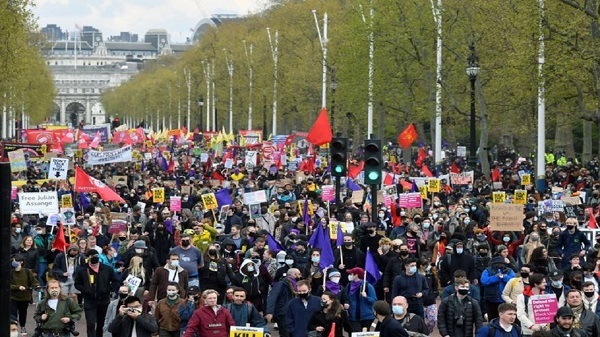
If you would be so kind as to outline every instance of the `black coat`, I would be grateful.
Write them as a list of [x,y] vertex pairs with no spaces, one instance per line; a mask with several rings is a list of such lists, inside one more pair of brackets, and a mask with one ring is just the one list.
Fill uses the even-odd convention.
[[468,280],[472,281],[477,279],[477,270],[476,270],[473,256],[465,252],[461,254],[455,252],[450,255],[445,255],[442,259],[440,264],[439,275],[441,286],[444,287],[452,283],[453,283],[453,273],[457,270],[461,270],[465,271],[467,276]]
[[[469,296],[465,297],[461,302],[464,315],[461,314],[461,305],[456,294],[454,294],[442,300],[438,312],[438,328],[441,336],[449,335],[454,337],[473,336],[473,332],[479,330],[482,326],[482,321],[483,319],[479,303]],[[461,316],[462,316],[463,325],[456,324]]]
[[312,331],[320,326],[325,328],[321,333],[321,336],[328,337],[334,322],[336,323],[334,336],[339,337],[343,337],[343,333],[344,329],[350,336],[352,332],[352,327],[349,320],[348,315],[346,310],[341,310],[341,315],[332,320],[327,319],[326,314],[322,311],[315,312],[311,318],[308,325],[308,331]]
[[409,336],[406,330],[402,327],[400,323],[389,314],[379,325],[380,337],[407,337]]
[[[80,266],[74,273],[74,284],[76,289],[80,291],[84,299],[88,300],[109,301],[111,293],[113,292],[116,286],[120,281],[117,277],[112,267],[100,263],[98,273],[94,271],[87,265]],[[89,283],[92,275],[94,278],[94,284]]]
[[[109,324],[108,331],[116,337],[127,337],[131,336],[134,320],[127,316],[122,316],[118,314],[116,318]],[[157,333],[159,329],[158,325],[154,316],[149,314],[141,314],[136,320],[136,332],[138,337],[150,337],[153,333]]]

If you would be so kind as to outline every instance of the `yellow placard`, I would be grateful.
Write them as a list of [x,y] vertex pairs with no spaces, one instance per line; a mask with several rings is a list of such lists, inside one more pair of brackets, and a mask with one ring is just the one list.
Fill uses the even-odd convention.
[[440,179],[429,179],[428,182],[428,192],[432,193],[436,193],[440,192]]
[[262,328],[251,327],[235,326],[231,326],[230,328],[229,337],[263,337],[264,333],[264,329]]
[[423,199],[428,199],[428,192],[427,185],[423,185],[418,187],[421,195],[422,200]]
[[506,193],[504,192],[493,192],[493,203],[504,203],[506,199]]
[[153,198],[153,202],[157,203],[161,203],[165,202],[165,192],[164,188],[160,187],[162,188],[153,188],[152,190]]
[[73,204],[72,195],[70,194],[65,194],[61,196],[61,208],[73,208]]
[[[299,217],[300,216],[301,218],[304,214],[303,215],[304,203],[306,201],[302,200],[298,200]],[[313,205],[311,200],[309,200],[308,208],[308,212],[310,216],[314,215],[314,205]]]
[[337,239],[337,232],[338,224],[339,224],[343,232],[346,233],[346,223],[344,222],[334,221],[330,220],[329,227],[330,235],[330,239],[334,240]]
[[75,157],[78,158],[82,158],[83,156],[83,151],[81,149],[77,149],[76,151],[75,149]]
[[531,185],[531,174],[522,174],[521,177],[521,185],[522,185],[526,186]]
[[525,190],[515,190],[514,194],[513,203],[517,204],[521,204],[525,205],[527,201],[527,191]]
[[205,210],[210,210],[217,209],[218,205],[215,194],[213,193],[207,193],[209,194],[205,194],[201,195],[203,204]]

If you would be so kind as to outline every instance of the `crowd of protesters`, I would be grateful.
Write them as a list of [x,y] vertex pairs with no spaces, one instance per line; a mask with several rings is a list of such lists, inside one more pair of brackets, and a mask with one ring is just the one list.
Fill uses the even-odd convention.
[[[121,175],[127,180],[110,183],[124,202],[102,200],[98,193],[75,193],[71,183],[35,180],[46,178],[41,162],[30,161],[22,192],[57,191],[59,197],[70,193],[75,203],[75,224],[69,227],[51,224],[47,216],[21,213],[16,199],[12,219],[13,270],[11,277],[11,309],[20,331],[24,333],[30,302],[35,304],[34,317],[43,336],[68,336],[75,331],[73,322],[85,319],[87,336],[185,336],[228,336],[232,326],[259,327],[267,334],[276,328],[280,337],[332,337],[375,328],[383,336],[427,336],[437,329],[441,336],[600,336],[599,297],[600,269],[600,233],[591,242],[585,232],[600,203],[599,161],[582,164],[560,155],[547,156],[546,191],[520,184],[519,173],[533,173],[532,161],[508,151],[497,151],[490,177],[476,171],[474,181],[462,186],[442,179],[440,192],[428,194],[420,208],[402,208],[394,201],[390,206],[352,198],[353,191],[344,184],[339,204],[323,201],[321,187],[334,182],[324,163],[301,166],[302,175],[279,165],[248,167],[243,162],[243,147],[227,150],[235,165],[225,169],[224,155],[211,152],[207,161],[178,146],[169,148],[173,164],[166,168],[155,159],[132,163],[87,167],[87,173],[104,182]],[[521,231],[500,232],[489,222],[493,190],[506,191],[508,203],[516,189],[528,189]],[[413,177],[424,177],[426,165],[440,173],[468,171],[463,159],[448,151],[448,160],[436,167],[427,153],[419,164],[402,162],[387,154],[385,172],[392,174],[399,194]],[[351,224],[340,245],[331,237],[332,264],[324,268],[320,263],[325,248],[309,244],[318,227],[327,231],[339,222]],[[562,212],[540,212],[538,202],[557,198],[551,187],[561,187],[561,197],[584,196],[573,217]],[[536,323],[530,296],[554,293],[559,307],[552,323]],[[225,191],[231,200],[230,208],[206,209],[201,195]],[[254,208],[244,202],[244,194],[264,190],[268,200]],[[371,283],[366,274],[367,254],[374,258],[379,276]],[[112,231],[115,213],[126,214],[126,227]],[[164,187],[166,202],[154,202],[152,189]],[[169,197],[181,197],[181,212],[169,209]],[[54,243],[62,232],[69,247],[61,251]],[[302,201],[312,203],[310,214],[300,206]],[[348,165],[358,168],[361,159],[357,157]]]

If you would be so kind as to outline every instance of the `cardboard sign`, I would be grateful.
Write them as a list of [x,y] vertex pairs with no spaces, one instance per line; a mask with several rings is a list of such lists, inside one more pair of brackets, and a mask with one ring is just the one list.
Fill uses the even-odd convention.
[[181,203],[181,197],[177,196],[172,196],[174,197],[170,197],[170,202],[169,209],[172,211],[181,211],[182,206]]
[[205,210],[210,210],[217,209],[218,207],[218,203],[216,197],[214,193],[207,193],[209,194],[205,194],[201,195],[202,200],[204,207]]
[[428,181],[428,185],[427,185],[429,193],[436,193],[440,192],[440,179],[430,179]]
[[523,227],[523,206],[519,204],[514,204],[494,203],[490,205],[490,226],[495,231],[521,231]]
[[493,192],[492,196],[493,198],[493,203],[504,203],[506,200],[506,193],[504,192]]
[[525,185],[526,186],[531,185],[531,174],[522,174],[521,177],[521,185]]
[[164,188],[160,187],[162,188],[156,188],[152,189],[153,198],[153,202],[158,203],[163,203],[165,200],[165,192]]
[[62,208],[60,209],[60,213],[62,220],[63,224],[68,225],[75,225],[76,223],[75,212],[74,208],[70,207],[72,208]]
[[553,294],[534,295],[530,297],[530,301],[532,309],[534,316],[534,320],[535,324],[545,324],[554,322],[554,316],[558,310],[558,305],[556,295],[552,293]]
[[361,190],[354,191],[353,190],[351,199],[353,204],[359,204],[363,202],[365,191],[361,189]]
[[327,202],[334,201],[335,201],[335,190],[334,185],[323,185],[321,188],[321,196],[323,201],[329,201]]
[[243,203],[246,205],[258,204],[267,202],[267,198],[266,195],[265,190],[258,190],[260,191],[248,192],[244,193],[243,196]]
[[525,190],[515,190],[514,195],[513,202],[516,204],[520,204],[525,205],[527,202],[527,191]]
[[65,158],[51,158],[50,163],[48,174],[48,179],[67,180],[68,176],[67,173],[69,166],[69,159]]
[[61,203],[60,207],[63,208],[73,208],[73,202],[72,195],[70,194],[65,194],[61,196]]
[[53,214],[57,214],[59,211],[59,204],[57,192],[53,191],[54,192],[41,192],[25,193],[27,192],[18,193],[19,202],[19,206],[21,214],[47,214],[45,215]]
[[235,326],[231,326],[230,328],[229,337],[263,337],[264,333],[264,329],[262,328],[249,327]]
[[119,233],[119,232],[128,230],[127,229],[127,221],[123,220],[113,220],[110,225],[108,231],[109,234]]
[[582,204],[581,199],[579,196],[575,196],[573,197],[564,197],[561,199],[565,204],[570,205],[580,205]]
[[27,170],[27,166],[25,158],[24,152],[21,148],[19,150],[8,152],[8,156],[10,164],[11,172],[18,172],[25,171]]

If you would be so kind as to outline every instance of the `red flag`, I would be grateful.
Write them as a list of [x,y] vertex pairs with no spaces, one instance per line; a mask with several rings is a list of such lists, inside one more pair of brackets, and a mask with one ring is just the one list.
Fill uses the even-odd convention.
[[586,207],[586,212],[589,214],[590,218],[588,224],[588,228],[597,229],[598,227],[598,225],[594,214],[593,213],[593,208],[591,207],[587,208]]
[[169,166],[168,167],[167,172],[173,172],[174,170],[174,166],[175,168],[173,157],[171,157],[169,162]]
[[394,175],[392,174],[386,173],[383,183],[385,185],[392,185],[393,183],[393,179]]
[[225,179],[222,174],[217,171],[213,171],[212,175],[211,176],[212,179],[219,180],[221,182]]
[[294,137],[295,139],[295,134],[292,134],[290,135],[286,138],[284,143],[286,147],[287,146],[288,146],[292,144]]
[[405,149],[411,145],[418,137],[415,127],[413,123],[411,123],[398,137],[398,142],[400,146],[404,149]]
[[491,177],[493,182],[499,182],[501,177],[501,175],[500,171],[498,167],[495,167],[492,172]]
[[92,148],[98,148],[99,144],[100,146],[101,139],[101,135],[99,131],[97,131],[92,141],[90,142],[89,147]]
[[456,174],[460,173],[460,168],[456,165],[457,164],[453,162],[451,166],[450,170],[452,173],[456,173]]
[[433,177],[433,175],[429,168],[425,165],[423,165],[421,169],[421,172],[425,174],[428,177]]
[[125,202],[118,194],[105,184],[99,180],[94,178],[90,176],[81,168],[77,166],[75,176],[75,192],[85,192],[89,193],[94,192],[98,194],[102,200],[109,201],[118,201],[124,203]]
[[364,162],[362,161],[357,165],[350,164],[348,168],[348,177],[353,178],[353,179],[357,177],[363,169],[364,167]]
[[52,245],[52,248],[58,250],[62,252],[65,252],[69,245],[66,241],[65,238],[63,226],[62,224],[59,224],[58,232]]
[[411,190],[412,188],[412,183],[405,180],[401,180],[400,182],[401,186],[402,184],[403,190]]
[[335,337],[336,335],[336,324],[334,321],[331,326],[330,331],[328,335],[328,337]]
[[329,121],[327,111],[324,106],[312,127],[306,136],[306,140],[310,143],[314,145],[319,146],[331,142],[333,135]]
[[392,218],[392,223],[394,227],[396,227],[402,223],[402,222],[401,218],[397,212],[397,206],[396,202],[392,202],[390,206],[390,211]]
[[417,167],[421,167],[423,165],[424,161],[426,158],[426,152],[425,148],[421,147],[420,147],[418,151],[418,156],[416,162]]

